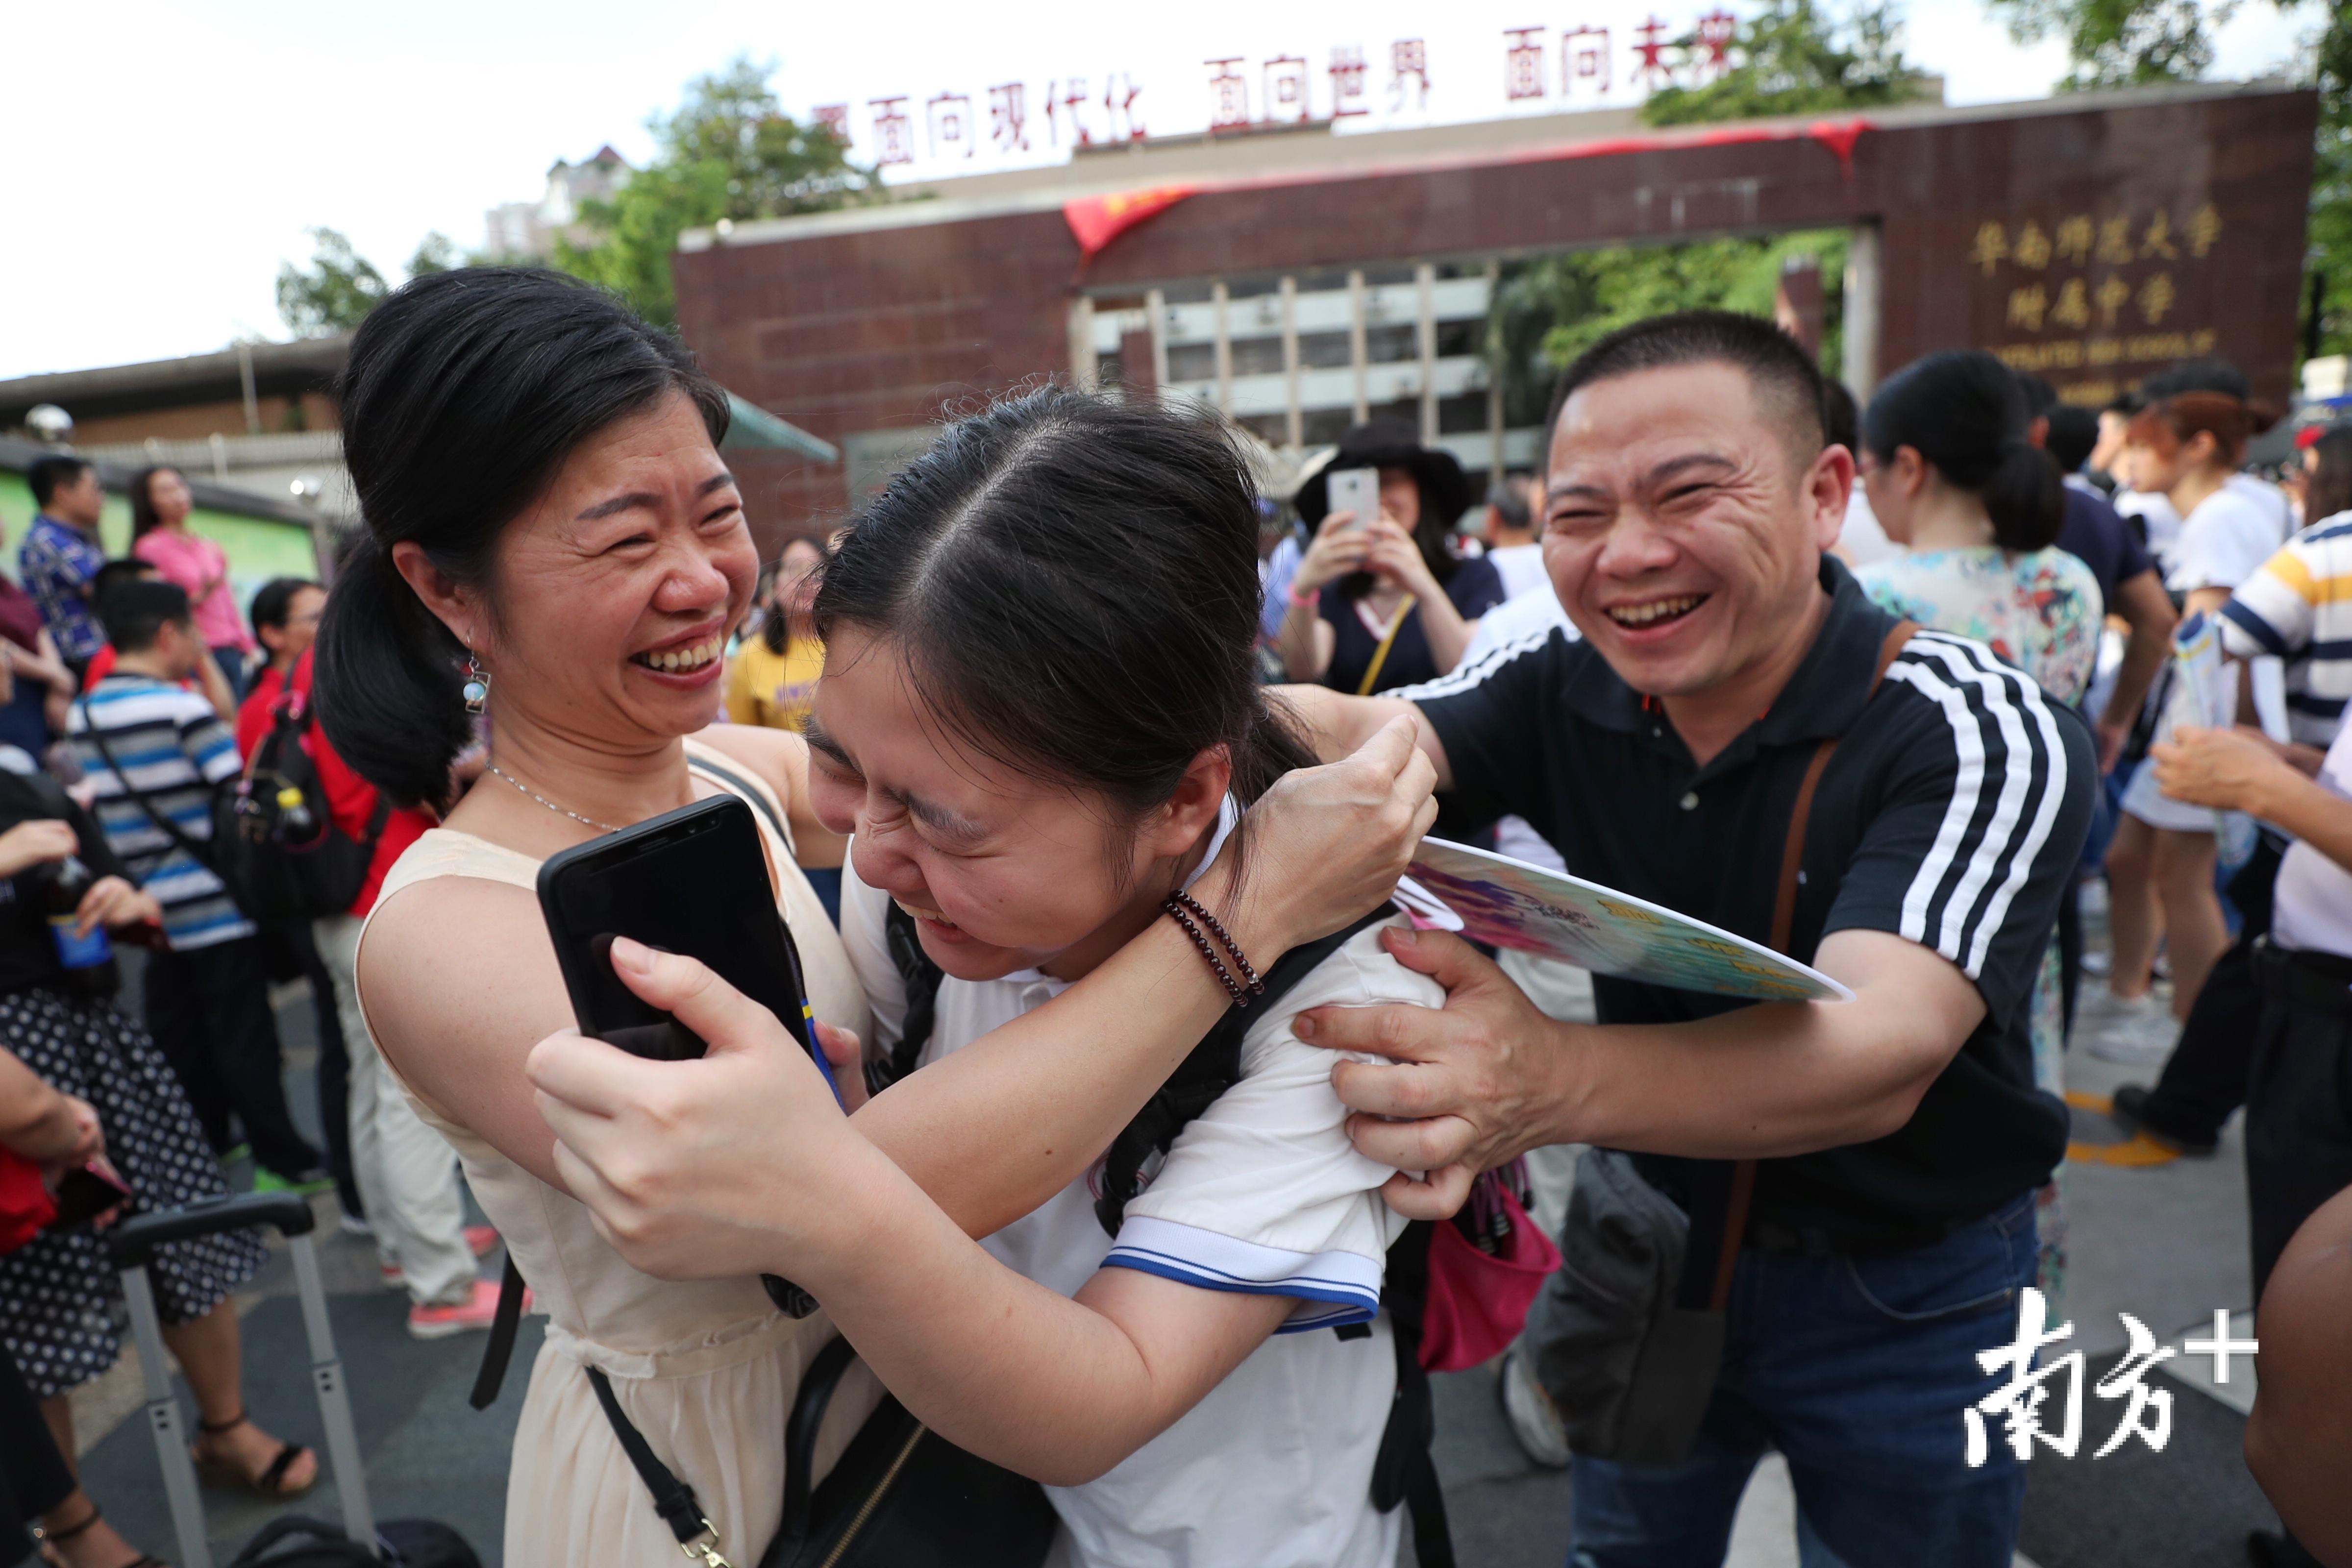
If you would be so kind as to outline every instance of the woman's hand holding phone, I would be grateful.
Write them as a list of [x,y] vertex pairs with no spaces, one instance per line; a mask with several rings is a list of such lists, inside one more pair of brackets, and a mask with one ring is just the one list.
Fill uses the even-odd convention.
[[1430,600],[1444,593],[1432,574],[1413,536],[1384,513],[1367,533],[1363,566],[1383,580],[1422,600]]
[[[556,1135],[554,1160],[565,1185],[593,1213],[598,1230],[630,1265],[661,1279],[685,1280],[772,1272],[817,1287],[831,1264],[873,1248],[874,1235],[859,1222],[857,1195],[888,1162],[850,1126],[819,1070],[771,1011],[726,984],[700,962],[621,938],[611,946],[614,971],[635,996],[673,1016],[709,1043],[705,1056],[686,1061],[649,1061],[570,1030],[547,1037],[532,1049],[526,1067],[541,1114]],[[819,1034],[830,1060],[856,1061],[856,1037],[827,1029]],[[852,1071],[842,1079],[845,1094],[859,1075]]]
[[1342,511],[1327,516],[1309,544],[1291,581],[1291,592],[1299,596],[1317,591],[1333,580],[1363,568],[1370,534],[1369,527],[1360,524],[1353,513]]

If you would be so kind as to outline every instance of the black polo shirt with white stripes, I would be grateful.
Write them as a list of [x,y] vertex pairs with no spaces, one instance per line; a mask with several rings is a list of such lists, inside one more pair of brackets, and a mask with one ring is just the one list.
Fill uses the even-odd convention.
[[[1416,701],[1444,744],[1455,784],[1452,804],[1476,821],[1517,813],[1558,848],[1572,872],[1761,941],[1768,940],[1788,824],[1802,775],[1822,739],[1842,737],[1813,801],[1792,932],[1792,955],[1809,960],[1824,935],[1851,927],[1893,933],[1936,950],[1966,972],[1982,993],[1987,1014],[1900,1131],[1874,1142],[1761,1163],[1753,1209],[1757,1218],[1859,1246],[1984,1215],[2045,1182],[2064,1150],[2068,1121],[2062,1103],[2032,1086],[2030,1000],[2087,827],[2095,773],[2091,738],[2076,715],[1978,642],[1934,631],[1913,634],[1874,698],[1864,699],[1891,620],[1834,559],[1824,558],[1820,580],[1833,600],[1816,643],[1770,710],[1701,768],[1661,710],[1626,685],[1591,645],[1554,632],[1498,649],[1445,678],[1391,694]],[[1611,1024],[1688,1020],[1744,1005],[1740,1000],[1596,977],[1599,1018]],[[1643,1176],[1679,1198],[1687,1192],[1688,1162],[1643,1155]]]

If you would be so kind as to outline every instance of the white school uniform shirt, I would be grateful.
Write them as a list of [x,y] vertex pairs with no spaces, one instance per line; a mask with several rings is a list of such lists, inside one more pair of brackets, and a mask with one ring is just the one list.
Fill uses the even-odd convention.
[[[982,1244],[1014,1272],[1071,1296],[1102,1266],[1132,1267],[1203,1289],[1297,1296],[1293,1316],[1186,1415],[1102,1477],[1080,1487],[1046,1489],[1064,1525],[1051,1563],[1073,1568],[1390,1568],[1399,1552],[1402,1510],[1382,1515],[1370,1501],[1370,1475],[1393,1396],[1396,1366],[1390,1322],[1376,1312],[1387,1248],[1404,1227],[1377,1191],[1394,1171],[1358,1155],[1345,1134],[1346,1111],[1329,1086],[1335,1054],[1297,1041],[1289,1020],[1313,1006],[1444,1002],[1443,989],[1387,955],[1373,926],[1357,935],[1247,1030],[1240,1054],[1244,1077],[1179,1134],[1164,1162],[1129,1207],[1115,1245],[1095,1217],[1091,1172]],[[1030,969],[989,981],[942,980],[927,1064],[1058,996],[1066,983]],[[906,1011],[903,987],[886,946],[887,898],[844,863],[843,937],[874,1008],[880,1047],[894,1045]],[[1342,1341],[1330,1329],[1370,1320],[1371,1336]],[[1217,839],[1239,819],[1229,800]]]
[[2164,492],[2141,492],[2120,486],[2109,499],[2118,516],[2140,519],[2148,552],[2160,566],[2168,567],[2177,546],[2182,524],[2179,515]]
[[2254,506],[2270,520],[2275,534],[2273,549],[2284,543],[2298,528],[2293,503],[2280,486],[2242,470],[2232,473],[2225,482],[2225,487]]
[[2277,518],[2268,507],[2235,485],[2225,485],[2200,502],[2183,521],[2167,565],[2166,587],[2179,594],[2205,588],[2234,589],[2255,574],[2284,541]]

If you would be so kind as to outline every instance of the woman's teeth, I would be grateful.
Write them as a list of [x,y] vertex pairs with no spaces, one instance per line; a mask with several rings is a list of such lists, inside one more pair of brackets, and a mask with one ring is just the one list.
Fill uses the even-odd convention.
[[632,656],[632,661],[649,668],[667,673],[688,673],[700,668],[718,659],[723,651],[724,638],[713,638],[709,642],[674,650],[649,652]]
[[937,912],[920,908],[894,898],[893,902],[904,912],[913,917],[930,922],[950,930],[960,930],[957,925]]
[[1679,615],[1696,608],[1704,601],[1704,594],[1661,600],[1637,605],[1611,607],[1605,612],[1621,625],[1640,626]]

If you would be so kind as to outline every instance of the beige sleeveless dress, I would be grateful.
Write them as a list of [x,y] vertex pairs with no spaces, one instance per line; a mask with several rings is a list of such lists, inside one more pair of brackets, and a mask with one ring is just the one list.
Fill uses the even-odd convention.
[[[548,1322],[514,1441],[502,1550],[508,1568],[677,1567],[679,1549],[614,1435],[583,1371],[591,1364],[606,1372],[619,1403],[660,1459],[690,1486],[736,1568],[754,1564],[781,1524],[785,1424],[803,1370],[835,1333],[824,1313],[796,1322],[775,1311],[755,1275],[684,1283],[661,1281],[630,1268],[596,1233],[584,1206],[525,1171],[471,1133],[410,1095],[418,1113],[456,1148],[476,1197],[504,1239]],[[811,1004],[819,1019],[863,1032],[870,1027],[866,1003],[841,942],[782,837],[751,802],[782,887],[779,904],[798,946]],[[439,876],[468,876],[534,890],[540,862],[462,831],[431,830],[392,867],[374,909],[379,913],[405,888]],[[855,1362],[831,1406],[815,1459],[822,1477],[879,1398],[879,1385]],[[741,779],[748,770],[722,754],[688,739],[689,763],[711,760]],[[751,783],[782,821],[783,810],[761,780]],[[706,781],[741,793],[698,768]]]

